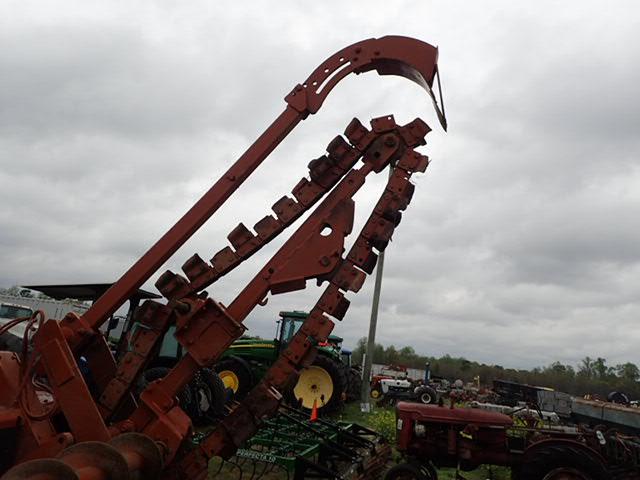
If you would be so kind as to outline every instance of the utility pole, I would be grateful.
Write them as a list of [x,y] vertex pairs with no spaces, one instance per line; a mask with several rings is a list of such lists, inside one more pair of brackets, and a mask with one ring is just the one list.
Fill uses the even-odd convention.
[[361,396],[361,410],[365,412],[369,412],[371,408],[370,399],[370,380],[373,357],[373,352],[375,348],[375,339],[379,306],[380,295],[384,262],[384,251],[380,252],[376,268],[376,272],[373,296],[371,313],[369,329],[369,333],[367,339],[367,345],[365,353],[365,361],[363,370]]
[[[376,272],[372,304],[368,337],[364,360],[364,366],[362,374],[361,405],[361,411],[368,412],[371,410],[370,396],[370,382],[373,359],[373,354],[375,347],[375,339],[377,324],[380,296],[383,272],[385,254],[384,250],[379,253],[378,261],[376,267]],[[390,164],[388,178],[392,177],[395,165]]]

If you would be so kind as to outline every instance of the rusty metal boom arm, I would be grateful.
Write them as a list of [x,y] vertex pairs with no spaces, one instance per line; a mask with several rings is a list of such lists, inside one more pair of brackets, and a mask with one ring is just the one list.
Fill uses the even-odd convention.
[[287,108],[189,211],[157,242],[83,315],[83,319],[90,328],[97,329],[124,303],[131,293],[142,286],[172,254],[189,239],[218,209],[292,130],[309,115],[317,112],[329,93],[339,81],[351,73],[359,73],[375,70],[382,75],[395,75],[408,78],[427,90],[434,102],[444,129],[447,125],[442,112],[438,109],[432,89],[437,72],[437,48],[417,40],[400,36],[387,36],[379,39],[368,39],[349,46],[330,57],[317,68],[303,84],[299,84],[286,96]]

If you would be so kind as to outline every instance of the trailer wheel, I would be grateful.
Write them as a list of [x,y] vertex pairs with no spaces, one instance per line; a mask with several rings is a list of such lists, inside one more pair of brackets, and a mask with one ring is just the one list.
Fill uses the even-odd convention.
[[608,480],[605,468],[595,454],[591,454],[587,449],[575,445],[558,443],[539,447],[533,446],[531,452],[525,452],[525,460],[521,467],[519,479],[524,480]]
[[437,474],[431,465],[421,465],[409,463],[404,463],[392,467],[386,474],[383,480],[437,480]]
[[425,404],[435,404],[437,401],[437,392],[432,388],[428,386],[422,386],[417,388],[415,392],[417,398],[420,403]]
[[241,399],[245,397],[253,387],[255,382],[253,373],[248,363],[242,358],[234,356],[225,357],[215,365],[214,369],[221,379],[225,387],[232,390],[236,399]]

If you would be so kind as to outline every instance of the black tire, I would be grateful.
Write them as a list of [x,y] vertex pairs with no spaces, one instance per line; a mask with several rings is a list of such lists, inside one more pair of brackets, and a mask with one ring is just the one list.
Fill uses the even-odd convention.
[[425,466],[408,463],[404,463],[392,467],[385,475],[384,480],[437,480],[437,474],[429,464]]
[[[330,398],[320,397],[316,405],[319,412],[328,413],[335,411],[342,406],[348,385],[346,371],[343,364],[319,352],[310,368],[316,367],[324,370],[330,377],[332,384],[332,392]],[[305,405],[296,398],[295,391],[303,376],[306,369],[301,372],[300,377],[296,383],[287,393],[287,398],[291,404],[307,410],[311,409],[312,405]]]
[[362,384],[361,371],[355,368],[348,368],[348,377],[347,400],[348,402],[357,401],[360,397],[362,388]]
[[525,453],[525,458],[518,475],[518,480],[554,480],[564,478],[575,478],[575,480],[608,480],[608,476],[605,468],[595,454],[590,452],[586,447],[582,448],[573,444],[554,442],[537,448],[535,444]]
[[437,403],[437,392],[432,388],[428,386],[422,386],[417,388],[415,392],[416,396],[418,402],[424,404],[433,404]]
[[237,383],[232,389],[234,393],[234,399],[241,400],[246,396],[255,384],[255,379],[250,366],[244,359],[236,356],[229,356],[219,361],[213,368],[218,375],[222,378],[225,388],[232,388],[226,384],[224,376],[226,372],[232,372],[235,376]]
[[0,351],[4,351],[18,353],[22,353],[23,339],[11,333],[7,332],[0,336]]
[[[155,367],[144,371],[139,378],[136,387],[136,397],[138,397],[147,386],[152,382],[165,377],[171,369],[164,367]],[[178,395],[178,398],[180,406],[190,417],[191,415],[190,409],[192,401],[191,390],[187,387],[182,390]]]
[[225,406],[227,395],[224,384],[218,374],[207,368],[203,368],[197,374],[194,379],[189,385],[191,392],[191,396],[190,415],[195,425],[201,426],[210,425],[225,414]]
[[628,397],[625,393],[616,391],[615,391],[608,393],[607,400],[610,402],[618,404],[627,405],[631,402],[630,401]]

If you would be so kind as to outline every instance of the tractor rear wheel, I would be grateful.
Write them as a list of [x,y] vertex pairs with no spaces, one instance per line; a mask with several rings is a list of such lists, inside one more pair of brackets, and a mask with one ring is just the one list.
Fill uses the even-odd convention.
[[315,401],[318,410],[327,413],[335,410],[342,405],[347,387],[347,381],[345,369],[343,364],[325,355],[319,353],[311,366],[302,370],[300,374],[297,382],[292,391],[292,400],[294,404],[299,404],[304,408],[308,410],[312,409]]
[[222,380],[225,388],[232,390],[235,398],[240,399],[244,398],[254,386],[255,382],[253,373],[247,361],[242,358],[235,356],[229,356],[219,361],[214,367],[214,369]]
[[517,477],[520,480],[608,480],[606,470],[599,459],[585,448],[569,444],[558,443],[545,445],[538,448],[534,445],[529,452],[525,452],[525,460]]
[[359,399],[361,394],[362,384],[361,370],[357,368],[350,367],[348,370],[348,380],[347,397],[347,401],[354,401]]

